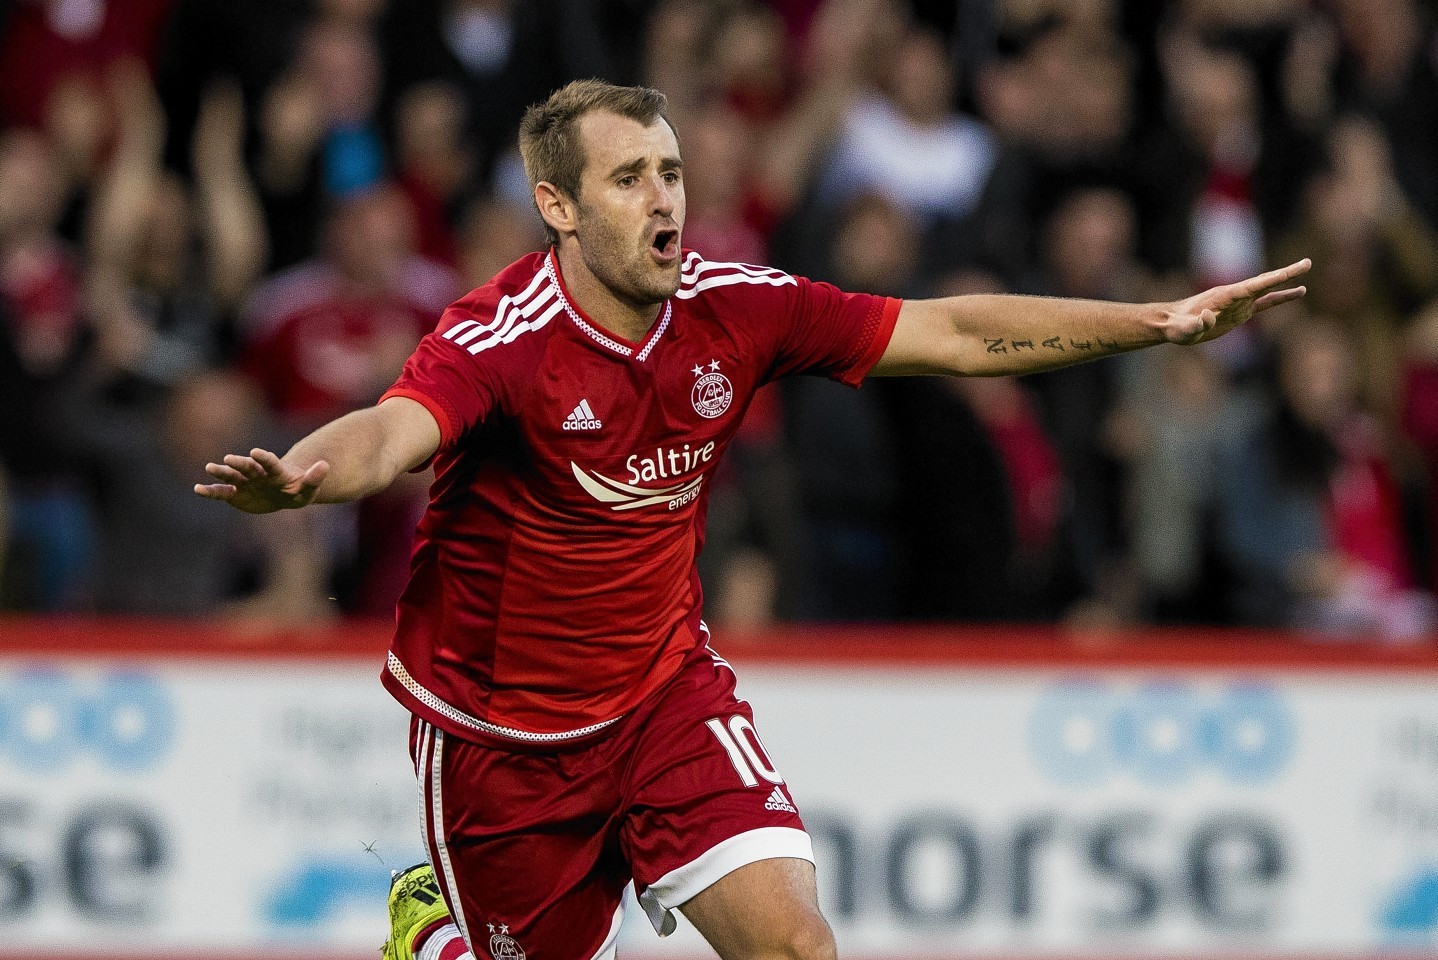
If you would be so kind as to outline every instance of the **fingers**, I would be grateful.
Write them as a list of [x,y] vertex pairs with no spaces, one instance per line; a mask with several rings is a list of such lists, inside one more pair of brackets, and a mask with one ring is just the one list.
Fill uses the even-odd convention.
[[226,464],[219,464],[211,462],[206,464],[205,469],[210,476],[221,481],[226,485],[243,485],[249,478],[239,470]]
[[238,484],[247,481],[258,481],[281,474],[281,460],[273,453],[256,447],[249,456],[230,454],[223,458],[223,464],[209,463],[205,469],[212,476],[227,483]]
[[248,479],[253,480],[261,479],[266,476],[266,471],[254,458],[240,455],[230,454],[224,457],[224,464]]
[[313,464],[301,478],[301,492],[308,493],[314,491],[323,481],[330,471],[330,465],[323,459]]
[[237,491],[236,486],[229,484],[197,484],[193,488],[194,492],[200,496],[210,499],[224,501],[233,497]]
[[1178,342],[1185,344],[1192,344],[1200,342],[1207,338],[1218,322],[1218,315],[1214,310],[1206,308],[1199,313],[1198,324],[1191,329]]
[[272,452],[259,448],[254,448],[249,456],[260,465],[267,474],[275,475],[281,472],[281,462],[279,457]]
[[1245,301],[1251,301],[1253,313],[1300,298],[1306,294],[1306,287],[1302,286],[1279,290],[1294,279],[1311,270],[1312,262],[1308,257],[1296,262],[1237,283],[1212,289],[1196,299],[1213,305],[1224,311],[1240,305]]
[[1309,271],[1312,265],[1310,258],[1305,258],[1299,261],[1252,278],[1240,284],[1246,296],[1257,296],[1283,285]]
[[219,483],[195,484],[193,488],[196,494],[205,498],[225,501],[247,512],[262,513],[280,509],[304,506],[313,501],[319,486],[331,470],[329,464],[323,461],[315,463],[302,473],[293,465],[286,465],[275,453],[255,447],[248,455],[227,454],[221,463],[207,463],[204,470]]
[[223,457],[223,463],[209,462],[203,468],[217,483],[204,484],[198,483],[193,486],[194,492],[201,497],[228,502],[233,501],[239,490],[267,477],[268,472],[264,464],[255,458],[254,454],[263,454],[267,452],[256,449],[248,456],[231,454]]
[[310,466],[300,478],[298,488],[293,492],[299,506],[307,505],[315,500],[319,487],[329,472],[331,466],[325,461],[321,460]]
[[1302,298],[1306,293],[1306,287],[1300,285],[1299,287],[1267,293],[1257,299],[1254,304],[1253,309],[1255,313],[1268,309],[1275,306]]

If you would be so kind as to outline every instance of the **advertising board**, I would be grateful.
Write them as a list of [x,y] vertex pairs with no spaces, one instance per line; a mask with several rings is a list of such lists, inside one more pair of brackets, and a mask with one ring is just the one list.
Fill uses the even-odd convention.
[[[824,908],[846,957],[1349,957],[1438,953],[1438,656],[1321,655],[1308,650],[1161,655],[1136,645],[1096,655],[1063,643],[1003,654],[1014,639],[885,633],[745,639],[739,693],[754,704],[764,745],[814,836]],[[6,623],[0,650],[0,957],[371,957],[386,933],[383,904],[389,871],[420,860],[418,797],[406,752],[407,716],[377,685],[381,629],[305,641],[184,642],[182,634],[74,624],[18,634]],[[643,958],[713,956],[690,929],[660,942],[636,908],[622,933],[621,955]]]

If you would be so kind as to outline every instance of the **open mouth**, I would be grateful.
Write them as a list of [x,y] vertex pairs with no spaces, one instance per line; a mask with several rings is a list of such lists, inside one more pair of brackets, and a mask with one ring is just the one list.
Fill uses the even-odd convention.
[[657,256],[663,259],[670,259],[677,255],[679,231],[671,229],[665,229],[657,232],[652,241],[652,248]]

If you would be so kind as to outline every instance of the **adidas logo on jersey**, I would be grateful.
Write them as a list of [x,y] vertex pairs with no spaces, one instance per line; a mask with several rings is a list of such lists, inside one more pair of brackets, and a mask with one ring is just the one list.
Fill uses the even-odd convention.
[[789,812],[797,814],[797,810],[784,794],[777,785],[764,804],[765,810]]
[[603,423],[595,417],[586,399],[582,399],[561,425],[564,431],[590,431],[602,429]]

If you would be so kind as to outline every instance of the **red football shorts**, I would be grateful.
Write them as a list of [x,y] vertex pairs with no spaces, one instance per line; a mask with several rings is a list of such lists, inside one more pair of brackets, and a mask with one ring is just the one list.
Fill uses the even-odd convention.
[[423,801],[423,828],[430,858],[454,920],[477,957],[530,957],[557,960],[598,960],[614,956],[626,886],[633,880],[639,901],[661,937],[675,929],[672,911],[735,869],[752,862],[779,857],[813,860],[811,843],[787,789],[759,739],[749,704],[735,697],[735,675],[726,663],[707,652],[691,659],[672,680],[594,740],[554,752],[503,749],[451,736],[416,718],[412,725],[411,747]]

